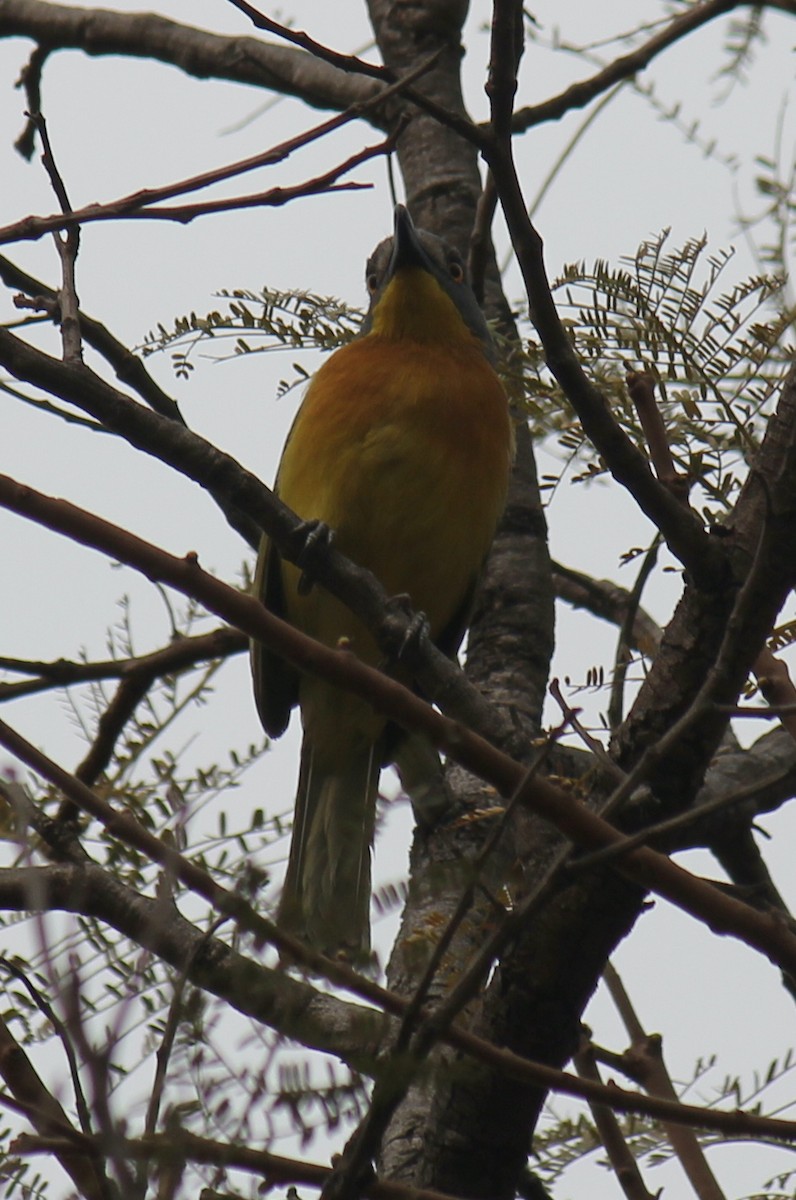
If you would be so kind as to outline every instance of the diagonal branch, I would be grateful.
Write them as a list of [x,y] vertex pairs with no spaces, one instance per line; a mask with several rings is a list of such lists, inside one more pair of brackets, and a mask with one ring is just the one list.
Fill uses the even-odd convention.
[[[185,424],[175,400],[163,391],[147,370],[141,358],[133,353],[100,322],[80,310],[79,315],[81,337],[90,345],[113,367],[119,380],[133,389],[153,410]],[[4,256],[0,255],[0,278],[8,287],[18,289],[31,299],[32,305],[57,320],[57,291],[28,274]],[[15,299],[18,307],[30,307],[31,303],[24,305]]]
[[[529,777],[521,764],[434,709],[402,685],[360,662],[348,650],[332,650],[309,639],[263,608],[253,597],[244,595],[201,570],[194,554],[181,560],[64,501],[55,500],[0,475],[0,504],[84,544],[92,546],[191,596],[285,658],[301,671],[319,674],[340,687],[367,699],[376,709],[410,731],[420,730],[457,762],[493,784],[506,796],[522,783],[522,802],[554,824],[576,844],[594,849],[625,842],[624,835],[569,794],[543,778]],[[84,809],[155,860],[174,870],[176,876],[228,915],[243,916],[244,928],[275,944],[298,963],[319,968],[333,980],[357,978],[349,969],[320,957],[276,929],[272,922],[256,917],[240,898],[218,887],[206,873],[183,859],[126,815],[117,812],[0,722],[0,741],[36,770],[41,771]],[[624,854],[615,869],[646,890],[653,890],[714,928],[744,940],[784,969],[796,974],[796,936],[769,914],[759,913],[647,847],[637,847]]]
[[238,952],[185,919],[173,905],[164,905],[161,898],[150,898],[119,882],[96,863],[86,862],[0,870],[0,909],[25,912],[56,910],[98,919],[186,975],[194,985],[217,996],[237,1011],[315,1049],[333,1054],[364,1072],[373,1072],[374,1057],[390,1023],[384,1012],[390,995],[365,981],[350,971],[347,987],[379,1008],[356,1005],[317,991],[311,985]]
[[[636,75],[667,48],[711,21],[739,7],[746,7],[748,0],[703,0],[692,4],[683,12],[674,17],[665,27],[631,52],[617,58],[588,79],[573,84],[563,92],[539,104],[518,109],[513,115],[512,128],[516,134],[545,122],[559,119],[570,111],[586,106],[589,102],[616,85]],[[793,4],[775,3],[767,6],[793,11]]]
[[[270,1025],[307,1046],[338,1055],[364,1073],[378,1074],[378,1052],[393,1025],[383,1011],[348,1003],[242,955],[194,927],[172,908],[125,887],[95,864],[7,869],[0,872],[0,908],[28,911],[45,908],[92,916],[104,921],[179,969],[186,969],[193,983],[228,1001],[238,1011]],[[484,1041],[454,1024],[441,1039],[500,1072],[502,1076],[608,1105],[621,1112],[635,1112],[732,1134],[796,1141],[796,1122],[739,1111],[720,1111],[648,1097],[613,1085],[601,1085],[528,1059]],[[341,985],[397,1016],[407,1009],[410,1001],[373,984],[342,964],[328,962]]]
[[[628,1033],[631,1043],[622,1056],[624,1069],[649,1093],[676,1100],[677,1095],[663,1057],[662,1039],[659,1034],[647,1034],[638,1017],[616,969],[608,961],[604,974],[605,983]],[[663,1129],[693,1188],[697,1200],[727,1200],[714,1175],[694,1131],[677,1124],[663,1122]]]
[[[252,207],[281,206],[296,198],[337,190],[349,190],[371,186],[357,183],[337,184],[340,176],[376,156],[390,153],[394,146],[395,134],[379,143],[364,148],[329,170],[298,185],[272,188],[254,194],[187,205],[169,207],[157,204],[160,199],[201,189],[222,178],[228,178],[263,165],[268,158],[279,150],[270,151],[224,168],[159,188],[145,189],[105,204],[93,203],[68,214],[52,214],[44,217],[28,216],[0,229],[0,244],[26,240],[36,240],[47,233],[90,223],[122,219],[170,220],[185,224],[200,216]],[[310,132],[319,137],[318,132],[340,124],[342,118],[336,118]]]
[[[64,360],[78,363],[82,362],[82,347],[80,335],[79,304],[76,288],[75,267],[80,245],[80,226],[70,224],[64,228],[63,234],[54,231],[53,236],[61,263],[62,285],[58,293],[59,320]],[[64,215],[71,216],[73,209],[63,180],[55,160],[45,119],[41,112],[34,112],[29,115],[39,134],[42,146],[42,162]]]
[[307,52],[315,58],[348,73],[360,74],[378,80],[387,79],[394,82],[394,75],[386,68],[363,60],[355,56],[337,52],[317,41],[305,32],[280,23],[267,16],[245,0],[228,0],[232,5],[249,18],[254,26],[278,37]]
[[66,1137],[57,1155],[60,1164],[77,1187],[80,1194],[90,1200],[111,1200],[113,1192],[100,1164],[95,1160],[88,1147],[88,1140],[73,1127],[64,1109],[46,1086],[23,1049],[16,1041],[4,1021],[0,1017],[0,1074],[16,1099],[25,1105],[26,1114],[37,1131],[44,1136]]
[[[591,1110],[594,1123],[618,1182],[627,1200],[656,1200],[646,1187],[637,1162],[628,1144],[615,1113],[607,1106],[591,1104]],[[584,1034],[577,1052],[572,1058],[580,1077],[601,1081],[601,1076],[590,1039]]]

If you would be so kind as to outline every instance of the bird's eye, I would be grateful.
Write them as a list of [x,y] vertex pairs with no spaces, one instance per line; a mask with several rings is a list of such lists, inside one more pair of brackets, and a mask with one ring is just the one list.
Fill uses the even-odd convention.
[[367,275],[366,281],[367,287],[370,294],[374,294],[378,287],[378,277],[376,273],[372,272]]
[[464,277],[464,272],[462,264],[456,260],[451,260],[449,264],[449,273],[454,282],[461,283]]

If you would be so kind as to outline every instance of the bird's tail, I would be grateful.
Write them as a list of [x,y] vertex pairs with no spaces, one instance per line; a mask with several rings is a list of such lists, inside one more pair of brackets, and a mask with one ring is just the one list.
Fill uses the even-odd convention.
[[302,747],[300,772],[288,866],[277,918],[279,926],[328,956],[359,960],[367,956],[370,948],[371,848],[374,832],[377,791],[382,758],[380,741],[352,753],[342,768],[322,770],[306,738]]

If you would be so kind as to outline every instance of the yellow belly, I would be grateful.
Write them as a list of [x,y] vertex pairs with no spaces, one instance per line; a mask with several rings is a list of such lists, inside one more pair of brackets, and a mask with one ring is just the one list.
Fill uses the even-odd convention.
[[[504,391],[475,339],[442,345],[389,340],[372,334],[337,352],[313,378],[285,449],[278,479],[278,493],[301,517],[322,519],[335,531],[335,545],[352,560],[373,572],[390,594],[407,593],[414,607],[428,615],[432,636],[438,636],[459,609],[481,567],[505,501],[511,455],[511,430]],[[307,633],[330,645],[349,638],[358,656],[373,663],[380,659],[376,645],[359,621],[341,604],[317,587],[304,597],[297,593],[298,572],[288,564],[283,567],[288,618]]]

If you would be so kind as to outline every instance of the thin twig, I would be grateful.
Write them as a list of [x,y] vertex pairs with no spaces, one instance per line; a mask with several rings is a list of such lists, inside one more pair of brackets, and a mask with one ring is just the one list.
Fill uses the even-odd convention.
[[625,773],[609,755],[600,741],[591,735],[581,722],[579,718],[579,710],[571,708],[563,696],[558,678],[554,678],[550,681],[549,688],[550,694],[556,702],[567,720],[583,742],[594,755],[608,774],[619,782],[623,781],[626,777]]
[[430,69],[437,56],[432,56],[377,96],[351,106],[342,113],[260,154],[158,188],[142,189],[106,204],[93,204],[71,212],[67,218],[62,214],[43,217],[30,216],[0,229],[0,243],[24,240],[35,240],[47,233],[74,225],[107,220],[144,218],[173,220],[185,223],[201,215],[256,206],[281,205],[294,198],[335,190],[347,190],[371,185],[340,184],[334,187],[334,181],[347,171],[373,157],[390,152],[403,127],[400,121],[389,137],[382,142],[355,154],[333,169],[304,183],[228,200],[167,208],[161,202],[179,195],[187,194],[265,166],[272,166],[284,160],[292,153],[365,114],[370,107],[404,88],[407,80],[414,80]]
[[756,779],[753,783],[740,787],[725,795],[680,814],[648,826],[625,838],[623,842],[601,850],[577,856],[567,865],[569,870],[576,873],[607,862],[622,855],[637,846],[654,844],[667,836],[696,824],[709,815],[725,810],[756,796],[763,790],[782,781],[782,771]]
[[169,1062],[183,1014],[183,998],[189,979],[191,965],[197,956],[205,951],[209,943],[223,923],[223,918],[214,921],[202,940],[195,946],[189,960],[185,964],[174,984],[174,988],[162,1037],[156,1053],[156,1069],[144,1124],[144,1135],[149,1136],[156,1134],[160,1109],[167,1078]]
[[179,675],[206,661],[230,657],[248,650],[248,639],[239,631],[226,625],[203,635],[177,638],[166,646],[151,653],[131,658],[80,663],[62,659],[50,662],[0,657],[0,670],[33,675],[34,678],[16,683],[0,683],[0,702],[48,690],[104,680],[143,677],[152,682],[158,678],[169,675]]
[[0,966],[21,983],[28,992],[37,1007],[50,1023],[61,1044],[68,1064],[75,1100],[75,1105],[82,1132],[88,1135],[92,1132],[91,1120],[81,1080],[79,1066],[69,1034],[64,1024],[49,1002],[18,965],[4,957],[0,957]]
[[70,1035],[82,1057],[83,1070],[91,1082],[92,1106],[99,1132],[99,1137],[104,1153],[113,1164],[124,1197],[130,1200],[144,1200],[136,1188],[134,1177],[128,1166],[121,1149],[121,1134],[113,1120],[110,1107],[110,1060],[114,1041],[110,1030],[105,1030],[109,1041],[103,1052],[96,1050],[89,1040],[85,1023],[85,1009],[81,996],[80,964],[75,955],[70,958],[71,971],[63,990],[63,1003]]
[[27,63],[21,71],[14,87],[24,89],[26,100],[26,122],[22,131],[14,143],[14,147],[28,162],[33,157],[35,146],[36,123],[31,114],[41,112],[41,86],[43,67],[52,48],[41,41],[33,50]]
[[742,0],[709,0],[693,5],[677,16],[662,30],[631,52],[618,58],[589,78],[572,85],[560,94],[540,104],[519,109],[513,114],[512,132],[522,132],[541,123],[559,119],[573,109],[583,107],[602,93],[624,80],[631,78],[645,68],[661,52],[706,23],[742,5]]
[[[345,71],[364,75],[382,81],[388,81],[392,85],[374,99],[380,106],[389,93],[396,92],[474,145],[480,145],[481,133],[478,127],[459,113],[444,107],[411,86],[417,76],[415,70],[404,77],[400,77],[389,67],[369,63],[352,55],[342,54],[313,39],[306,33],[281,24],[266,16],[245,0],[228,0],[236,7],[247,15],[255,26],[272,33],[287,41],[304,49],[318,59]],[[434,65],[443,52],[443,47],[422,63],[422,74]]]
[[[677,1095],[663,1059],[661,1035],[649,1035],[645,1032],[619,975],[609,961],[605,966],[603,978],[625,1024],[631,1043],[623,1058],[635,1072],[635,1077],[649,1094],[676,1101]],[[663,1126],[671,1145],[699,1200],[727,1200],[710,1168],[697,1138],[692,1129],[664,1121]]]
[[636,579],[628,597],[627,609],[620,626],[615,657],[608,712],[608,729],[617,730],[623,718],[624,696],[628,665],[630,661],[631,633],[634,626],[644,588],[657,563],[659,549],[661,541],[660,535],[656,534],[644,557]]
[[655,379],[649,372],[628,369],[626,376],[627,390],[635,407],[649,448],[651,460],[659,481],[687,508],[690,482],[687,476],[678,472],[671,450],[665,424],[655,398]]
[[[76,288],[75,267],[80,245],[80,227],[69,223],[62,235],[53,230],[53,236],[61,262],[62,274],[62,286],[58,294],[60,321],[64,361],[71,364],[82,363],[82,348],[79,317],[79,303]],[[29,116],[38,131],[43,146],[42,161],[64,215],[70,217],[73,211],[64,182],[56,164],[45,119],[41,112],[30,112]]]
[[[618,1182],[627,1200],[657,1200],[646,1187],[635,1159],[628,1145],[615,1113],[607,1106],[591,1103],[590,1109],[603,1146]],[[601,1078],[590,1039],[583,1034],[579,1049],[573,1057],[573,1063],[579,1075],[583,1078],[601,1082]]]

